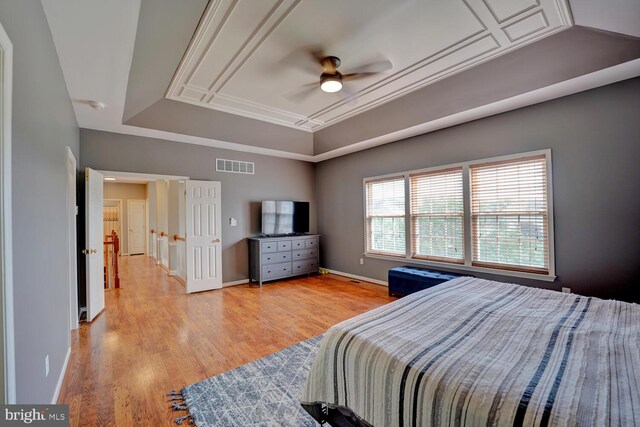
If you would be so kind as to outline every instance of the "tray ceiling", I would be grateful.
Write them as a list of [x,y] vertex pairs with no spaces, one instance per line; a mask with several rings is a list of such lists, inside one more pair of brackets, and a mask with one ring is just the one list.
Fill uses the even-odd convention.
[[[363,0],[346,2],[338,0],[262,0],[258,2],[245,2],[237,0],[211,0],[201,20],[167,91],[166,98],[308,131],[315,131],[370,109],[492,58],[572,26],[569,10],[565,0],[498,0],[416,1]],[[361,80],[345,82],[345,88],[358,96],[356,103],[318,89],[302,102],[297,103],[286,97],[304,85],[318,81],[322,69],[318,65],[317,78],[307,70],[293,66],[288,59],[310,46],[321,47],[326,54],[338,56],[343,61],[339,71],[347,72],[359,65],[385,57],[394,65],[390,71]]]

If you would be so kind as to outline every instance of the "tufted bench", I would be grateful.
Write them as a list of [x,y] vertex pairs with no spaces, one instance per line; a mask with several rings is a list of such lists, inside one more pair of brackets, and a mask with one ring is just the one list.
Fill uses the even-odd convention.
[[410,266],[403,266],[390,269],[388,273],[388,287],[389,296],[404,296],[439,284],[455,278],[465,276],[462,274],[450,273]]

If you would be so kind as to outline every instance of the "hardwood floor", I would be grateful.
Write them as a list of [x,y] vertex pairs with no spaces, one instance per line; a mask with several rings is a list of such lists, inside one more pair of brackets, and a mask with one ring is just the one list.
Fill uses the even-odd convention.
[[265,284],[261,291],[256,285],[243,285],[191,295],[185,294],[183,286],[145,256],[122,257],[120,290],[106,290],[106,309],[91,324],[83,323],[77,331],[72,332],[71,356],[58,402],[70,404],[71,426],[163,426],[175,426],[174,419],[186,412],[170,411],[166,393],[236,367],[323,332],[331,325],[392,301],[385,287],[365,283],[355,284],[344,278],[332,275],[304,277]]

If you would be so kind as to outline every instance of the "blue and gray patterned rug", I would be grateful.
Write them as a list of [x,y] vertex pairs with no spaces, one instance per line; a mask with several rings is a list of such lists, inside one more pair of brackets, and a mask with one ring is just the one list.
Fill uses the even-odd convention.
[[298,427],[318,425],[300,405],[299,400],[307,377],[318,350],[322,336],[318,336],[224,373],[186,387],[181,392],[184,403],[176,404],[178,410],[185,409],[189,411],[189,415],[176,419],[178,423],[193,421],[198,427],[211,426],[221,427],[230,426],[259,426]]

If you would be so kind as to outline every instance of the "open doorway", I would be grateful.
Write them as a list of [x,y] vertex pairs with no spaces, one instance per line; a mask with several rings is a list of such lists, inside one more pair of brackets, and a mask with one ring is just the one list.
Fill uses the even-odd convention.
[[[174,277],[185,286],[185,292],[198,292],[222,287],[221,251],[221,191],[219,182],[190,180],[186,177],[110,171],[93,171],[88,169],[87,176],[101,176],[97,181],[86,180],[86,185],[100,185],[100,209],[91,209],[86,202],[86,223],[101,223],[101,232],[120,230],[122,260],[123,266],[138,265],[157,266],[162,273]],[[104,294],[104,284],[87,270],[86,279],[86,293],[88,297],[97,292]],[[147,254],[143,262],[132,262],[133,254]],[[109,265],[107,248],[98,252],[106,256],[104,265]],[[127,287],[127,281],[120,276],[121,287]],[[90,257],[94,248],[87,243]]]
[[122,236],[122,199],[115,199],[105,198],[103,202],[103,234],[106,236],[110,236],[114,231],[117,236]]

